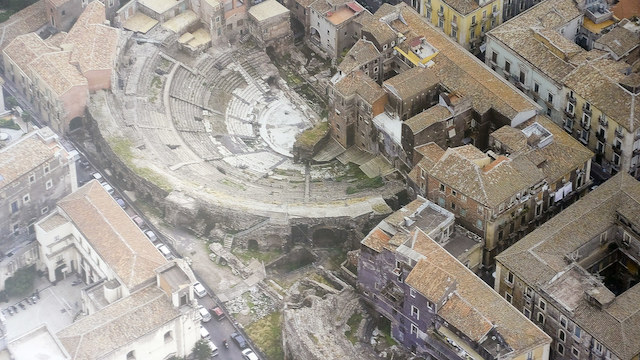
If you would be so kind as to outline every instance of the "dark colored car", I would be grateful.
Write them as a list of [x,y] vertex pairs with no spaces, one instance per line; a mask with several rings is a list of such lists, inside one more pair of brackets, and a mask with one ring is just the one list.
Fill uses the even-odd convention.
[[245,339],[241,334],[235,332],[230,335],[234,342],[242,349],[249,347]]

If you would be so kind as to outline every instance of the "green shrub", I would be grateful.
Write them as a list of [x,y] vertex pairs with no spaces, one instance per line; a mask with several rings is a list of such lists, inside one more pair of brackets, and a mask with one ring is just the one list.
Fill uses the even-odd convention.
[[35,265],[30,266],[21,268],[17,270],[13,276],[5,280],[5,291],[9,297],[21,297],[26,295],[31,292],[33,288],[33,284],[35,276]]

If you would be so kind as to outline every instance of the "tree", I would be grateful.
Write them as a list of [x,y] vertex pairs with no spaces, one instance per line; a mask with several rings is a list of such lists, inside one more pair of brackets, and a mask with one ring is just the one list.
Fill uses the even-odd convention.
[[196,343],[193,350],[193,353],[196,360],[209,360],[212,354],[212,350],[207,341],[203,339],[199,339]]
[[5,289],[9,297],[19,297],[23,296],[27,294],[32,290],[35,274],[35,265],[30,266],[21,268],[17,270],[13,276],[5,280]]
[[29,113],[25,111],[22,115],[22,120],[27,124],[32,121],[33,117]]

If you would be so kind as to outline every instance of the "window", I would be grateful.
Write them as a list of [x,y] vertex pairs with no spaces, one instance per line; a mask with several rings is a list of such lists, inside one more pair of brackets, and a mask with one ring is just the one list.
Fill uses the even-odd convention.
[[23,196],[23,203],[25,204],[29,202],[30,200],[30,196],[31,195],[27,194]]
[[452,194],[453,196],[457,196],[457,194],[456,190],[453,190],[452,188]]
[[440,191],[441,192],[445,192],[445,185],[441,183],[439,187]]
[[127,360],[135,360],[135,358],[136,360],[135,351],[133,350],[128,353],[127,354]]
[[576,347],[572,347],[572,355],[576,357],[579,357],[580,352],[579,351]]
[[416,297],[416,293],[415,289],[411,288],[410,289],[410,296],[414,298]]
[[51,188],[53,186],[53,182],[50,178],[46,183],[46,188],[47,190]]
[[30,174],[29,178],[29,182],[31,183],[35,182],[36,179],[35,174]]
[[520,71],[519,78],[519,82],[523,84],[524,84],[526,79],[525,78],[525,73],[522,71]]
[[580,140],[584,143],[588,143],[589,133],[589,131],[584,129],[582,129],[580,133]]
[[543,313],[539,312],[537,315],[537,322],[538,322],[542,325],[544,325],[545,319],[545,317]]
[[541,215],[542,211],[543,204],[544,203],[540,202],[536,204],[535,213],[535,215],[536,217]]
[[544,311],[545,309],[546,311],[546,302],[542,299],[540,299],[538,305],[540,309]]
[[483,19],[486,19],[487,15],[487,11],[485,10],[484,10],[482,15]]
[[566,338],[566,334],[564,330],[560,329],[558,331],[558,339],[563,342],[565,342]]
[[164,340],[165,344],[171,342],[173,339],[172,333],[171,331],[167,331],[164,335]]
[[13,235],[19,235],[19,224],[14,224],[13,227]]
[[614,153],[613,155],[613,159],[614,165],[619,166],[620,164],[620,156],[618,154]]
[[562,327],[566,329],[567,328],[567,324],[568,324],[567,318],[562,315],[560,315],[560,324]]
[[454,28],[452,28],[451,31],[451,37],[457,40],[457,30]]
[[531,313],[531,311],[527,308],[523,308],[523,312],[524,316],[530,319]]
[[466,209],[460,209],[460,216],[462,217],[466,217],[466,213],[467,213]]
[[552,93],[548,93],[548,101],[549,103],[553,103],[553,99],[554,97]]
[[454,210],[456,209],[456,205],[453,201],[451,204],[451,209]]
[[581,328],[576,325],[574,328],[573,335],[578,339],[582,338],[581,337]]
[[439,18],[438,23],[438,27],[443,28],[444,23],[443,18]]
[[506,282],[509,284],[513,284],[514,280],[514,276],[512,272],[509,271],[507,274],[506,278]]
[[534,82],[534,93],[537,93],[535,94],[539,93],[539,84]]
[[19,209],[18,205],[18,201],[13,201],[10,206],[11,208],[11,213],[16,213]]
[[472,16],[472,20],[471,23],[474,24],[476,23],[476,16],[474,16],[476,15]]
[[44,174],[48,174],[50,170],[50,168],[48,164],[44,166]]
[[562,343],[558,343],[557,346],[557,351],[560,355],[564,355],[564,345]]
[[478,205],[477,209],[477,213],[480,215],[482,215],[484,211],[483,209],[485,209],[482,206]]
[[566,110],[570,115],[574,115],[575,111],[574,104],[570,102],[566,104],[568,105],[567,106]]
[[495,63],[497,63],[497,55],[499,55],[495,52],[493,52],[492,55],[492,61]]
[[507,292],[505,292],[505,297],[506,301],[509,301],[507,302],[512,303],[513,296],[511,296],[513,295]]
[[433,309],[433,304],[431,302],[427,301],[427,308],[431,310]]
[[479,229],[483,229],[483,225],[482,220],[477,220],[476,225],[477,228]]
[[[602,354],[603,350],[602,344],[596,341],[594,341],[594,347],[595,351],[599,354]],[[574,355],[578,356],[577,354]]]
[[412,317],[414,317],[419,320],[419,309],[413,305],[411,307],[411,313]]
[[45,207],[41,209],[41,214],[43,215],[47,213],[48,211],[48,207]]
[[505,61],[505,65],[504,70],[509,73],[510,71],[510,67],[511,65],[509,61]]

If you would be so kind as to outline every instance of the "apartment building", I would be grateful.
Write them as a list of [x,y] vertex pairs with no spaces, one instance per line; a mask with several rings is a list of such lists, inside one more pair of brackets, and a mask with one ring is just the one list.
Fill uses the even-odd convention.
[[[549,359],[551,338],[496,293],[469,269],[418,227],[411,232],[399,231],[393,236],[377,227],[362,240],[358,266],[358,286],[367,302],[383,317],[391,323],[391,334],[394,339],[420,357],[443,359]],[[406,221],[401,218],[395,220]]]
[[412,3],[406,2],[410,5],[418,12],[422,15],[426,17],[427,21],[436,26],[466,49],[475,54],[482,52],[480,47],[484,42],[485,33],[497,26],[502,22],[502,12],[503,2],[499,0],[425,0],[419,1],[415,0],[411,0]]
[[87,285],[81,289],[81,305],[84,316],[55,335],[72,358],[113,359],[166,359],[171,356],[188,356],[199,337],[199,315],[193,289],[195,278],[187,264],[183,260],[167,261],[124,211],[97,181],[94,180],[58,202],[58,206],[50,214],[35,225],[40,254],[37,267],[45,271],[50,281],[54,283],[76,272]]
[[46,40],[41,39],[35,32],[18,36],[5,47],[2,52],[6,78],[15,84],[20,93],[39,111],[38,116],[56,132],[62,134],[81,126],[89,94],[100,89],[109,89],[120,39],[118,30],[105,25],[105,7],[99,0],[89,3],[68,34],[57,35]]
[[640,244],[638,213],[640,206],[640,183],[624,172],[615,176],[511,247],[497,257],[495,290],[504,298],[553,338],[551,359],[638,359],[640,352],[638,325],[640,321],[640,312],[637,305],[640,298],[640,277],[638,271]]
[[590,149],[596,153],[592,176],[602,180],[620,171],[625,171],[639,177],[640,133],[636,125],[637,73],[633,71],[632,64],[637,61],[640,41],[633,23],[625,21],[593,41],[592,50],[586,51],[575,43],[587,25],[593,27],[589,8],[581,7],[572,0],[561,0],[543,2],[488,33],[486,63],[539,103],[554,121]]
[[76,190],[77,184],[75,161],[75,153],[66,151],[58,140],[58,136],[47,127],[30,132],[0,150],[0,251],[2,256],[0,260],[0,288],[4,288],[5,280],[18,269],[35,263],[39,259],[35,237],[35,224],[39,219],[53,211],[58,200]]
[[586,192],[591,183],[588,175],[593,153],[587,149],[544,116],[538,116],[516,127],[505,126],[491,133],[489,150],[484,152],[472,145],[443,149],[433,142],[416,148],[421,158],[408,176],[409,183],[415,193],[421,195],[454,213],[459,223],[483,237],[485,244],[483,265],[491,268],[495,256]]
[[364,14],[369,12],[355,1],[333,0],[317,0],[309,5],[309,40],[312,47],[327,55],[330,59],[336,59],[353,46],[357,40],[356,31],[357,24],[356,19]]
[[[46,9],[46,16],[48,17],[49,25],[59,31],[68,32],[89,3],[97,0],[44,0],[44,4]],[[120,0],[99,0],[104,4],[106,17],[106,18],[111,20],[120,6]]]
[[[341,122],[352,124],[354,136],[346,138],[332,125],[332,134],[335,139],[340,133],[343,147],[356,146],[371,153],[384,155],[391,164],[408,173],[413,166],[414,148],[429,141],[436,141],[443,147],[472,143],[481,148],[487,148],[490,129],[496,129],[504,125],[517,125],[535,116],[539,108],[531,99],[519,93],[515,87],[496,75],[458,44],[428,23],[407,5],[402,3],[395,6],[384,4],[372,17],[362,19],[359,32],[362,37],[346,55],[333,78],[329,90],[329,105],[347,118]],[[386,99],[381,97],[377,112],[366,111],[367,107],[356,109],[358,103],[345,103],[347,107],[334,97],[335,88],[352,86],[347,84],[352,81],[349,71],[359,72],[373,80],[366,87],[387,93]],[[357,112],[358,118],[349,118],[352,112]]]

